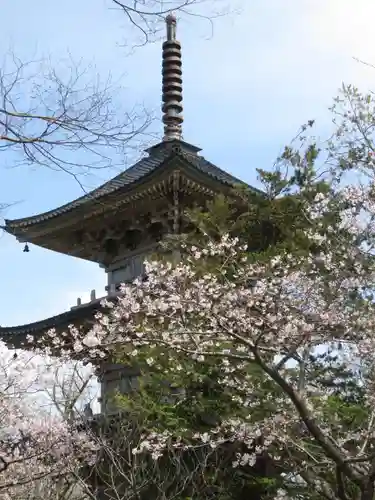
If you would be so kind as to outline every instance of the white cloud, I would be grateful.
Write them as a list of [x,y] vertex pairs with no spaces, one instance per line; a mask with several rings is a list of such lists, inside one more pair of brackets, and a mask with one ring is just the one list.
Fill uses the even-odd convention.
[[373,43],[375,36],[373,28],[375,13],[375,4],[370,0],[358,0],[355,2],[348,0],[332,0],[328,1],[322,0],[311,0],[306,3],[308,7],[306,10],[306,32],[310,34],[314,47],[326,52],[345,55],[354,55],[358,57],[373,60],[375,55],[375,48]]

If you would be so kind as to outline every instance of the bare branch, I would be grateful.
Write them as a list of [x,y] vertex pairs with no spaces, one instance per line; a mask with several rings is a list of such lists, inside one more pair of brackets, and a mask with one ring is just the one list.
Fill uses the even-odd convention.
[[229,2],[215,0],[215,4],[209,0],[147,0],[143,1],[119,0],[111,0],[116,9],[123,13],[126,20],[139,36],[141,35],[139,43],[134,47],[140,47],[145,45],[158,39],[161,30],[164,30],[164,20],[166,15],[172,12],[174,13],[178,12],[181,16],[198,18],[208,23],[213,34],[213,20],[217,18],[228,14],[233,11],[229,7]]
[[42,166],[72,175],[75,179],[91,170],[107,168],[123,162],[124,155],[137,149],[145,138],[144,134],[153,117],[141,106],[134,106],[126,111],[121,111],[121,88],[112,84],[110,75],[104,82],[97,75],[93,81],[88,68],[83,67],[81,63],[75,64],[71,57],[64,61],[60,72],[51,68],[50,63],[41,61],[22,62],[12,53],[0,71],[0,152],[12,151],[19,155],[16,165]]

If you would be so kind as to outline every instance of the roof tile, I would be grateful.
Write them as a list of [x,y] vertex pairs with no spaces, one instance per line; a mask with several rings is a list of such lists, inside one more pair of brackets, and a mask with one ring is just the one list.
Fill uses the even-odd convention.
[[166,147],[155,150],[147,157],[143,158],[135,164],[101,186],[89,193],[77,199],[62,206],[44,213],[26,218],[11,220],[5,219],[5,229],[12,234],[12,229],[31,226],[40,222],[48,220],[73,210],[91,201],[95,200],[112,193],[123,187],[131,185],[157,169],[164,163],[167,158],[173,155],[182,157],[192,166],[203,173],[225,184],[233,186],[243,182],[218,167],[197,154],[190,151],[182,145],[171,149]]

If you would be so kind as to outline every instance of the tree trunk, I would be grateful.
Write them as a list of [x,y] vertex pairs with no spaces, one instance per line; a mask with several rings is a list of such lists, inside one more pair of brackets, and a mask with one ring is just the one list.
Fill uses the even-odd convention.
[[372,480],[370,480],[364,489],[361,494],[360,500],[374,500],[374,481]]

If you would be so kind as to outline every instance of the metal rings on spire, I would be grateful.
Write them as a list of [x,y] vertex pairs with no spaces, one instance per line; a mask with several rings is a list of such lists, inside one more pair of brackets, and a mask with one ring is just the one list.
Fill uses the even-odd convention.
[[166,18],[167,40],[163,43],[162,78],[162,99],[163,103],[162,107],[164,128],[164,141],[176,140],[182,140],[182,128],[183,118],[182,114],[183,109],[182,102],[182,68],[181,45],[176,38],[176,19],[173,14],[169,14]]

